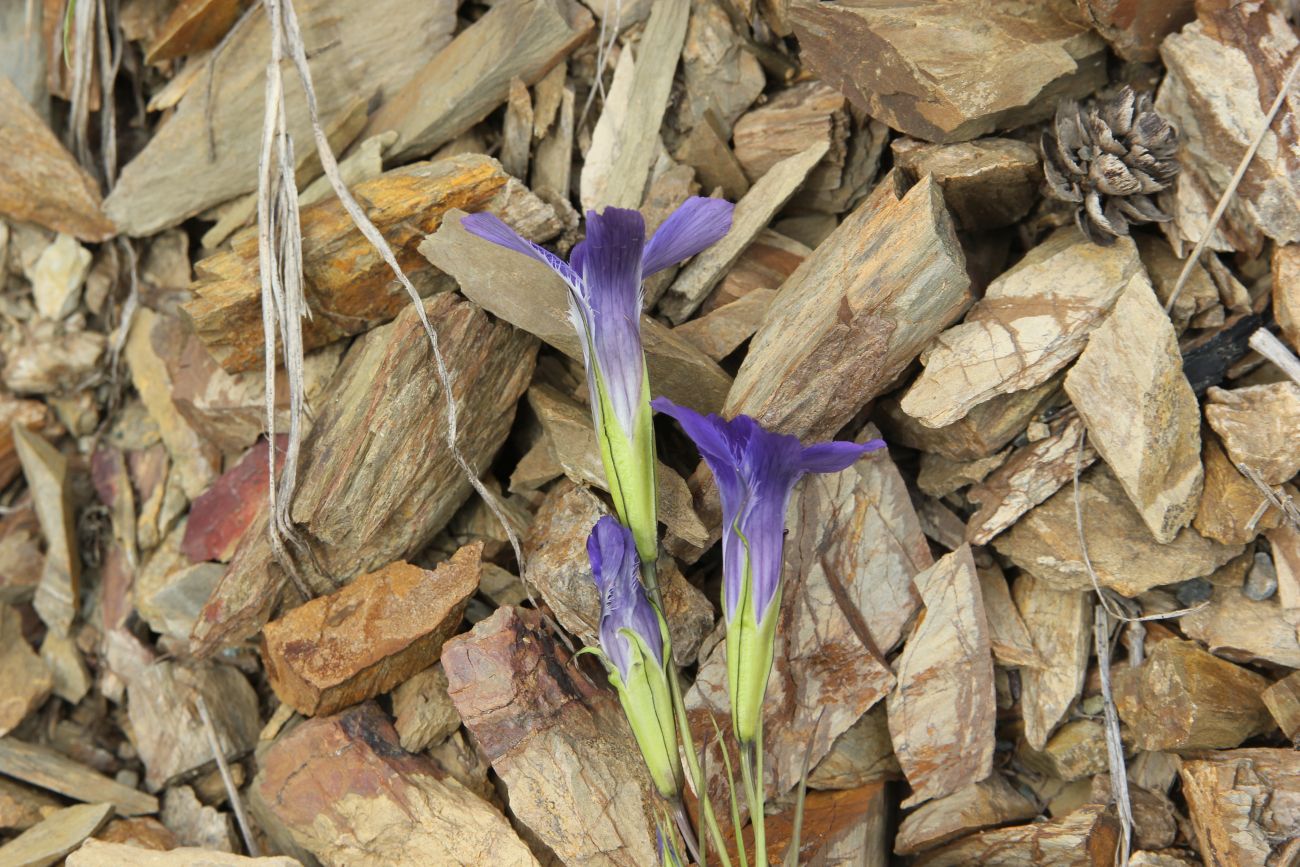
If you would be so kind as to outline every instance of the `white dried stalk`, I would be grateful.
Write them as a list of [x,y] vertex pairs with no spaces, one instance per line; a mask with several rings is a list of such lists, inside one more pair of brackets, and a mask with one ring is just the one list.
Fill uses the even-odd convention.
[[607,24],[610,0],[605,0],[604,13],[601,17],[597,46],[597,55],[595,63],[595,78],[574,129],[581,129],[598,91],[603,104],[606,100],[606,95],[603,75],[610,55],[617,40],[621,22],[622,0],[614,0],[615,8],[614,22],[606,42]]
[[1119,719],[1111,688],[1110,675],[1111,652],[1110,637],[1110,623],[1106,610],[1101,606],[1094,608],[1094,639],[1100,675],[1104,714],[1104,727],[1111,792],[1121,826],[1121,832],[1119,857],[1116,863],[1124,866],[1129,863],[1133,821],[1124,750],[1120,734]]
[[1274,364],[1290,377],[1296,384],[1300,385],[1300,360],[1274,335],[1266,329],[1260,328],[1251,335],[1248,342],[1249,346]]
[[[70,149],[83,167],[90,167],[92,163],[88,142],[89,110],[94,61],[94,43],[93,39],[98,8],[98,0],[67,0],[74,3],[72,20],[73,42],[70,66],[72,75],[68,132]],[[106,105],[109,95],[101,85],[101,105]]]
[[100,129],[101,137],[101,160],[106,187],[111,191],[117,167],[116,116],[112,97],[120,64],[122,47],[120,30],[115,26],[117,19],[117,3],[113,3],[111,19],[104,0],[95,0],[97,6],[96,29],[101,90]]
[[220,774],[244,841],[248,855],[254,858],[260,857],[260,851],[245,814],[238,790],[235,784],[202,693],[196,696],[196,705],[200,715],[209,744],[212,749]]

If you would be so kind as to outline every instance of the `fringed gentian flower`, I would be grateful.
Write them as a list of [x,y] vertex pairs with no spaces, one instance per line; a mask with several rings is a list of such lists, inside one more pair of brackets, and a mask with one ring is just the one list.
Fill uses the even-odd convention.
[[725,200],[692,197],[665,220],[647,244],[642,214],[634,210],[608,208],[602,213],[587,211],[587,238],[574,247],[569,262],[519,236],[494,215],[483,213],[467,216],[461,224],[473,234],[541,261],[557,273],[568,286],[571,317],[581,340],[596,431],[611,495],[620,519],[631,528],[643,562],[654,563],[657,553],[655,454],[647,372],[641,345],[640,316],[643,304],[643,279],[702,251],[723,237],[730,227],[733,206]]
[[712,414],[705,416],[657,397],[653,408],[675,418],[694,442],[717,480],[723,513],[724,613],[727,625],[726,653],[733,722],[738,743],[751,744],[759,739],[762,703],[772,663],[775,628],[780,604],[785,515],[794,484],[807,472],[828,473],[844,470],[865,453],[885,446],[881,439],[863,443],[831,442],[804,447],[796,437],[769,432],[745,414],[728,421]]
[[680,795],[683,776],[678,749],[673,707],[666,668],[671,653],[668,632],[662,616],[648,598],[640,580],[640,563],[631,532],[611,516],[602,517],[594,526],[586,544],[595,582],[602,598],[599,628],[600,652],[658,792],[668,800],[676,802]]

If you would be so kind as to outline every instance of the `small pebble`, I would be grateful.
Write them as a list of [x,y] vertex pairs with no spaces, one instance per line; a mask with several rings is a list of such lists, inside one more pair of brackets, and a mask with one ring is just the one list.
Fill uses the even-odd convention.
[[1256,601],[1264,601],[1273,597],[1277,591],[1278,583],[1276,568],[1270,555],[1264,551],[1257,551],[1254,556],[1254,561],[1247,574],[1243,587],[1243,593],[1250,599]]
[[1185,607],[1191,607],[1211,598],[1213,587],[1206,578],[1194,578],[1176,585],[1174,592],[1179,604]]

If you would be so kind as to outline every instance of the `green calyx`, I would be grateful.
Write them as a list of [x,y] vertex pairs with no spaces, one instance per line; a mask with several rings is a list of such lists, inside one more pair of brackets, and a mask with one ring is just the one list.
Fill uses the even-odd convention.
[[656,501],[657,493],[657,467],[648,375],[643,362],[642,397],[631,436],[623,429],[614,413],[603,376],[596,370],[597,405],[600,421],[597,426],[600,450],[609,490],[619,519],[632,532],[642,563],[654,563],[657,557],[658,534]]
[[[621,629],[619,633],[629,641],[631,661],[625,680],[614,665],[607,665],[610,683],[614,686],[652,779],[660,795],[670,800],[679,796],[682,790],[683,775],[677,743],[677,736],[670,688],[666,674],[642,637],[628,629]],[[666,629],[660,615],[661,631],[664,637],[664,660],[671,659]]]
[[732,619],[727,625],[726,652],[728,683],[731,701],[733,728],[738,742],[743,745],[756,743],[760,737],[763,703],[774,656],[774,642],[781,597],[779,589],[769,605],[761,622],[757,621],[754,611],[752,573],[747,553],[741,594]]

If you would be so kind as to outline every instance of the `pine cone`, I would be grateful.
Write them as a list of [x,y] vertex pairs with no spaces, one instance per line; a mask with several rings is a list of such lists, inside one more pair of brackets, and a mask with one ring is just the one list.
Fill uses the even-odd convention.
[[1129,225],[1170,220],[1151,197],[1168,187],[1178,173],[1176,130],[1153,109],[1149,93],[1137,94],[1127,85],[1114,97],[1082,108],[1073,100],[1062,102],[1057,111],[1053,130],[1044,131],[1041,142],[1048,193],[1055,198],[1078,205],[1075,218],[1085,235],[1096,244],[1108,245],[1118,236],[1129,235]]

